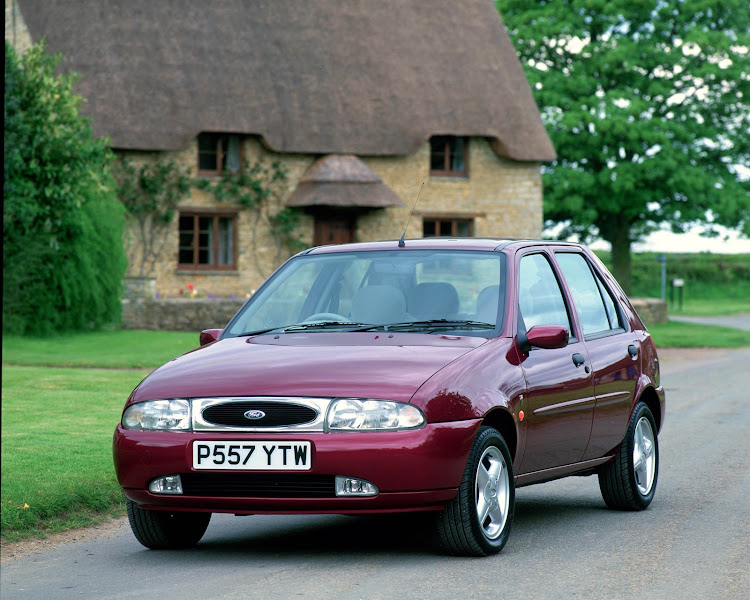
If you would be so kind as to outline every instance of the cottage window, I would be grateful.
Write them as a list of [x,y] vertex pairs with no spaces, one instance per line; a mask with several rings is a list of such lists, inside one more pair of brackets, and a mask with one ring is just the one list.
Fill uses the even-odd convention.
[[[423,237],[471,237],[473,234],[473,219],[440,217],[423,217]],[[425,273],[431,273],[436,274],[454,272],[459,272],[467,268],[468,263],[465,265],[458,264],[454,258],[447,259],[441,258],[425,266]]]
[[468,174],[467,166],[468,146],[468,138],[464,137],[448,136],[433,136],[430,140],[431,153],[430,156],[430,169],[431,175],[444,176],[466,177]]
[[473,219],[444,218],[439,218],[423,217],[423,237],[469,237],[473,236]]
[[191,213],[181,212],[179,218],[179,269],[216,270],[234,270],[236,266],[236,214],[219,214]]
[[228,172],[236,172],[240,170],[242,161],[241,150],[241,141],[238,135],[210,133],[201,133],[198,137],[198,170],[200,175],[207,176],[216,176]]

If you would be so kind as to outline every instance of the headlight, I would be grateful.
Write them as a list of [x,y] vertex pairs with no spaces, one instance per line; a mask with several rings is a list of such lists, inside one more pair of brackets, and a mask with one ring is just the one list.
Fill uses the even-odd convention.
[[327,426],[329,430],[343,431],[392,430],[415,429],[423,426],[425,422],[425,417],[419,409],[412,405],[399,402],[368,399],[340,399],[334,401],[330,407],[327,417]]
[[125,411],[122,418],[122,426],[131,429],[154,430],[188,430],[190,426],[190,405],[188,400],[180,399],[173,399],[169,400],[158,400],[142,402],[129,406]]

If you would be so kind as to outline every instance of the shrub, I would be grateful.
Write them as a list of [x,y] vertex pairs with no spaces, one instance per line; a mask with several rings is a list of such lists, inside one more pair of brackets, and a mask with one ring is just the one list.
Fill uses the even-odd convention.
[[83,99],[73,93],[74,75],[56,75],[61,56],[46,56],[44,44],[32,48],[19,60],[12,47],[6,41],[4,114],[5,122],[4,140],[3,305],[3,332],[40,334],[75,329],[91,329],[119,320],[121,287],[126,264],[122,242],[124,223],[122,207],[116,200],[109,169],[112,154],[104,140],[93,140],[89,121],[80,115],[78,108]]

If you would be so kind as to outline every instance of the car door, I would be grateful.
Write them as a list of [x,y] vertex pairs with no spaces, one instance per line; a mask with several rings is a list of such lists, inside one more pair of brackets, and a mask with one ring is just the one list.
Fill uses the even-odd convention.
[[624,318],[614,295],[595,265],[579,252],[555,252],[555,258],[568,285],[581,325],[584,342],[590,356],[596,400],[591,436],[583,459],[593,459],[604,455],[618,445],[625,435],[639,371],[638,365],[640,346],[636,335],[628,329]]
[[572,334],[566,347],[553,349],[532,348],[523,357],[521,364],[527,387],[522,404],[526,429],[526,445],[519,473],[527,473],[581,461],[588,443],[594,407],[594,392],[590,364],[586,347],[576,334],[559,280],[546,253],[533,252],[522,255],[517,263],[518,315],[518,330],[523,333],[538,325],[563,325]]

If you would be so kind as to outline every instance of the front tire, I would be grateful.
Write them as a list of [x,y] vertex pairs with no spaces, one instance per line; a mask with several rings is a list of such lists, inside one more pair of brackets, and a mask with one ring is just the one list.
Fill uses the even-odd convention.
[[172,512],[142,509],[130,499],[126,499],[127,512],[131,528],[136,538],[143,546],[153,549],[181,549],[195,546],[203,536],[208,526],[211,517],[211,513]]
[[479,431],[471,448],[458,494],[438,516],[438,530],[442,548],[450,554],[465,556],[485,556],[499,552],[508,540],[514,512],[515,490],[510,453],[503,437],[494,428],[482,426]]
[[659,457],[657,430],[653,414],[645,403],[639,401],[630,420],[626,434],[617,451],[614,460],[601,467],[598,474],[601,492],[605,502],[609,508],[621,510],[643,510],[650,504],[654,496],[658,477]]

